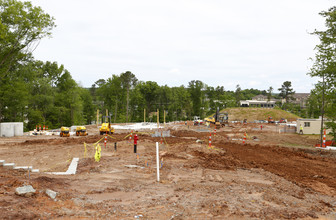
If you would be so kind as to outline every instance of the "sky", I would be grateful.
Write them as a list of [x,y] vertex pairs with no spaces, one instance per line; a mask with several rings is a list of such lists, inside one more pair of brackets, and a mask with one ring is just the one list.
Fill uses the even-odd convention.
[[318,14],[335,5],[335,0],[231,0],[125,0],[121,1],[111,0],[31,0],[33,6],[39,6],[47,13],[54,17],[57,27],[52,30],[52,38],[43,38],[33,54],[36,59],[44,61],[56,61],[59,65],[63,64],[77,82],[84,87],[89,87],[100,79],[104,79],[130,70],[140,81],[156,81],[159,85],[178,86],[188,86],[189,81],[198,80],[212,87],[224,86],[225,90],[235,90],[237,85],[244,89],[255,89],[266,90],[271,86],[277,91],[285,81],[291,81],[293,90],[298,93],[310,91],[318,80],[307,75],[313,63],[309,58],[314,58],[315,54],[314,48],[319,42],[318,37],[310,34],[315,30],[325,30],[324,18]]

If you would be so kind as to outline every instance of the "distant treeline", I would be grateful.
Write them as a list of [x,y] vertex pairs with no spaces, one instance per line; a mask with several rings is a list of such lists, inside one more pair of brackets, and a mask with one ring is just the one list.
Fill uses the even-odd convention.
[[[238,84],[235,91],[227,91],[223,86],[211,87],[198,80],[191,80],[187,85],[178,87],[160,86],[154,81],[139,81],[135,75],[128,71],[114,75],[110,78],[97,80],[90,88],[82,88],[72,77],[63,65],[59,65],[55,62],[44,62],[35,60],[32,54],[41,39],[50,36],[52,30],[55,26],[54,19],[39,7],[35,7],[29,2],[23,2],[15,0],[0,0],[0,9],[0,122],[7,122],[24,121],[26,129],[32,129],[39,124],[44,124],[52,128],[74,125],[89,124],[96,120],[97,108],[104,115],[107,108],[113,122],[131,122],[144,121],[144,109],[146,109],[146,121],[154,120],[153,113],[159,109],[161,121],[163,120],[163,111],[166,111],[166,121],[190,119],[194,116],[204,117],[216,112],[217,108],[221,109],[231,107],[238,107],[240,100],[250,99],[254,96],[262,94],[270,98],[275,97],[271,86],[268,90],[246,89],[241,89]],[[319,115],[321,106],[320,91],[318,86],[312,96],[308,109],[302,109],[298,106],[288,104],[280,106],[296,114],[315,117]],[[275,95],[288,100],[294,92],[288,80],[278,89],[280,93]]]

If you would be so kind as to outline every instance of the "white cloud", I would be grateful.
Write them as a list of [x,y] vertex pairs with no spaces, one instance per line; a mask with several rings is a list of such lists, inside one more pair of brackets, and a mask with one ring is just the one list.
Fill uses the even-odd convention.
[[278,1],[257,0],[253,1],[246,0],[228,1],[179,0],[163,1],[147,0],[139,1],[133,0],[117,1],[99,0],[95,1],[83,0],[32,0],[33,5],[41,5],[44,10],[56,18],[57,27],[53,32],[53,39],[44,39],[34,53],[37,59],[55,61],[63,65],[70,71],[74,78],[85,86],[91,86],[97,79],[109,77],[113,74],[119,74],[128,70],[133,72],[140,81],[154,80],[159,84],[172,86],[187,85],[190,80],[200,80],[211,86],[223,85],[227,89],[234,90],[238,83],[243,89],[252,86],[259,89],[277,88],[285,81],[299,80],[294,89],[303,92],[309,92],[311,85],[315,80],[306,75],[311,65],[307,58],[314,56],[314,47],[318,42],[317,38],[308,34],[315,29],[324,29],[324,20],[318,13],[334,5],[332,0],[302,0],[292,1],[288,0]]

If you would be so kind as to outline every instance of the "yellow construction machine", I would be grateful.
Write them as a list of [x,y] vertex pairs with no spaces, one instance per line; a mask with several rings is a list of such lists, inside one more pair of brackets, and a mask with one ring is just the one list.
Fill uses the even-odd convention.
[[86,127],[84,126],[77,126],[76,129],[76,136],[87,136],[88,134],[86,130]]
[[69,137],[70,135],[69,128],[67,127],[61,127],[60,137]]
[[218,129],[227,125],[228,125],[228,113],[219,112],[219,108],[218,107],[215,115],[215,125],[217,129]]
[[210,123],[215,124],[215,115],[208,117],[204,119],[205,122],[209,122]]
[[105,133],[112,134],[115,132],[114,126],[113,128],[112,125],[109,123],[102,123],[102,125],[99,130],[100,131],[100,135],[107,134]]

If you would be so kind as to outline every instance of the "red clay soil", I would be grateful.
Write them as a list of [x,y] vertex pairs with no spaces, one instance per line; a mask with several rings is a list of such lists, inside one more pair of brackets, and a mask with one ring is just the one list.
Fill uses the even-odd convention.
[[[94,219],[319,219],[336,219],[336,162],[335,153],[319,151],[311,147],[314,141],[295,134],[287,134],[282,136],[270,131],[253,131],[253,126],[227,127],[220,130],[213,137],[212,148],[208,148],[209,133],[205,127],[191,127],[188,131],[186,125],[173,125],[171,132],[172,136],[168,138],[152,137],[147,133],[139,133],[138,155],[133,153],[133,143],[128,142],[127,133],[117,131],[108,142],[108,147],[102,147],[102,157],[100,163],[93,160],[94,151],[93,144],[103,137],[94,129],[88,137],[76,137],[62,138],[53,136],[23,137],[16,139],[1,139],[5,143],[0,145],[0,158],[21,165],[31,165],[42,170],[37,174],[30,174],[30,179],[27,172],[4,169],[0,166],[0,219],[81,219],[85,218]],[[73,156],[80,158],[76,175],[66,176],[57,176],[44,173],[44,171],[65,171]],[[37,192],[31,197],[22,197],[14,194],[16,187],[31,184]],[[160,142],[161,170],[160,182],[156,182],[155,142]],[[49,198],[45,193],[46,188],[58,192],[56,200]],[[247,144],[242,144],[243,131],[248,127],[250,137]],[[84,158],[84,141],[86,144],[88,157]],[[261,141],[253,141],[252,136],[257,136]],[[139,167],[129,168],[124,165],[136,165]],[[298,149],[289,146],[300,144]],[[114,142],[119,147],[114,151]]]
[[[215,142],[215,145],[226,151],[226,157],[231,157],[239,162],[236,167],[245,168],[260,168],[285,178],[290,181],[307,187],[311,187],[315,190],[331,195],[336,196],[336,159],[317,156],[305,152],[301,150],[297,150],[288,148],[273,146],[268,146],[244,144],[232,144],[225,142]],[[326,186],[321,190],[321,184]],[[325,188],[330,188],[326,192]]]

